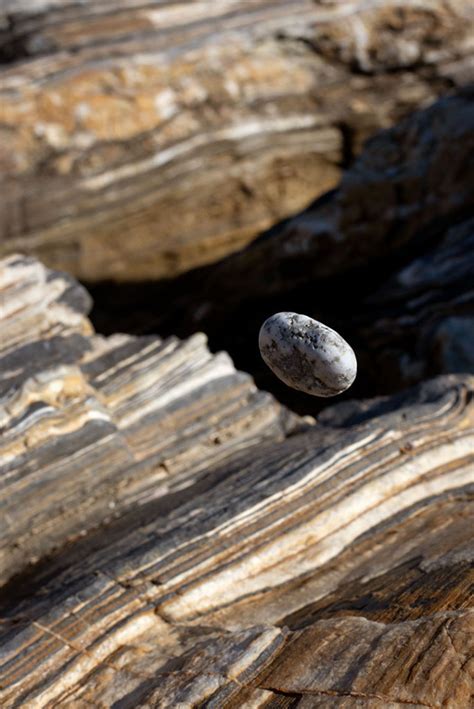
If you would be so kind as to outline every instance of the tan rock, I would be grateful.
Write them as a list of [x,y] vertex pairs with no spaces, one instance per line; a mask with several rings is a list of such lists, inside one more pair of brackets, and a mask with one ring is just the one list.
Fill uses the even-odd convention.
[[216,260],[248,243],[261,231],[302,208],[337,183],[342,165],[371,133],[430,100],[453,84],[469,82],[471,3],[465,0],[447,3],[435,0],[376,3],[317,3],[307,0],[283,3],[276,0],[176,3],[97,2],[80,4],[58,1],[7,5],[0,18],[4,57],[12,63],[3,65],[0,74],[0,163],[3,205],[0,227],[0,254],[21,250],[41,256],[49,265],[65,269],[86,280],[162,278]]
[[33,260],[15,256],[0,264],[0,292],[2,296],[0,368],[1,549],[3,582],[14,572],[22,572],[2,588],[0,638],[0,703],[2,707],[201,707],[274,707],[296,702],[303,707],[468,707],[474,686],[472,671],[472,505],[474,430],[474,377],[463,374],[436,378],[396,397],[352,402],[327,408],[319,423],[300,420],[256,389],[249,377],[236,372],[226,354],[210,355],[200,334],[185,341],[93,335],[84,313],[90,304],[83,289],[62,274],[50,272]]

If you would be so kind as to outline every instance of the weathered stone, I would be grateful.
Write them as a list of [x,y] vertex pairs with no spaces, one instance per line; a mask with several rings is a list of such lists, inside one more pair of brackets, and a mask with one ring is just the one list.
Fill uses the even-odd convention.
[[[380,132],[368,142],[362,154],[344,175],[338,189],[319,199],[306,210],[285,221],[259,238],[246,249],[230,257],[217,267],[205,287],[207,293],[218,292],[217,307],[225,292],[228,301],[279,294],[322,278],[339,277],[356,269],[372,267],[395,256],[399,260],[401,247],[414,249],[435,241],[443,230],[466,217],[474,207],[474,89],[467,89],[458,95],[442,99],[423,111],[417,112],[389,130]],[[233,285],[240,280],[246,284],[245,291],[237,291]]]
[[205,336],[200,332],[184,342],[174,337],[164,340],[157,337],[135,338],[120,334],[107,339],[95,334],[86,316],[91,303],[84,290],[67,276],[49,271],[32,259],[15,255],[0,263],[0,374],[0,479],[4,480],[0,496],[3,519],[0,528],[0,583],[53,550],[57,545],[78,537],[105,520],[164,496],[182,493],[200,479],[212,459],[220,460],[247,443],[280,438],[299,421],[267,395],[257,391],[250,377],[236,371],[226,352],[213,355],[207,349]]
[[267,319],[262,326],[259,336],[259,346],[262,357],[273,373],[289,386],[309,394],[322,397],[330,397],[341,393],[350,387],[356,377],[357,363],[353,350],[339,334],[330,328],[306,316],[289,312],[280,312]]
[[[84,291],[33,261],[16,256],[2,264],[2,357],[2,507],[7,525],[0,530],[7,561],[2,570],[4,579],[15,569],[24,573],[3,588],[0,634],[0,703],[4,708],[105,706],[144,707],[206,706],[210,707],[279,706],[287,699],[304,707],[346,706],[395,707],[400,705],[468,707],[474,684],[470,668],[472,625],[474,378],[468,374],[439,377],[396,396],[329,406],[317,424],[292,417],[271,398],[256,391],[248,376],[237,374],[226,356],[211,356],[199,335],[186,342],[119,336],[106,339],[93,334],[84,313],[88,306]],[[42,562],[27,571],[25,565],[35,551]]]
[[90,281],[105,279],[140,280],[171,276],[195,266],[213,262],[250,242],[258,233],[303,208],[338,182],[340,171],[370,134],[435,99],[439,94],[472,80],[472,3],[468,0],[422,0],[415,5],[410,1],[316,3],[311,0],[232,0],[216,3],[108,1],[78,3],[67,0],[21,1],[1,5],[0,24],[3,63],[0,73],[0,168],[3,205],[0,226],[0,254],[20,250],[38,255],[52,267],[64,269]]
[[380,287],[362,302],[353,325],[357,328],[365,362],[369,361],[374,352],[380,353],[377,376],[381,382],[384,377],[393,389],[407,386],[439,373],[474,372],[474,266],[474,219],[466,218],[446,229],[430,248],[426,248],[422,254],[397,271]]
[[172,331],[178,327],[181,336],[202,328],[209,336],[212,347],[230,351],[239,367],[251,371],[260,387],[274,392],[280,400],[303,413],[317,414],[316,404],[278,384],[263,364],[254,345],[263,320],[271,313],[285,309],[304,313],[341,331],[355,349],[360,366],[352,397],[390,393],[441,373],[472,371],[474,296],[474,225],[472,215],[474,208],[474,94],[469,90],[440,101],[374,138],[342,180],[339,188],[320,199],[309,209],[274,228],[243,251],[214,266],[187,275],[159,291],[121,288],[97,290],[95,318],[103,326],[133,330],[137,321],[146,333],[148,327]]

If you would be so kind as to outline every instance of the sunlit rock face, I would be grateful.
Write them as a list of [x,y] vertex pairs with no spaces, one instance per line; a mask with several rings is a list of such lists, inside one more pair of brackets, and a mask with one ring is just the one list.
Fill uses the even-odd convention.
[[382,3],[245,0],[218,3],[100,2],[72,3],[67,0],[4,3],[0,11],[0,171],[3,207],[0,219],[0,254],[16,250],[35,254],[50,265],[90,281],[106,279],[139,280],[167,277],[217,260],[249,243],[263,230],[297,212],[337,184],[342,169],[360,150],[363,140],[457,85],[469,82],[470,0],[419,2],[415,8],[409,0]]
[[[317,422],[299,419],[256,388],[250,376],[237,371],[226,353],[210,354],[202,332],[187,339],[95,335],[86,315],[91,303],[84,289],[66,275],[48,270],[31,258],[15,256],[0,262],[0,505],[3,515],[0,533],[1,625],[0,707],[179,706],[281,706],[282,693],[296,698],[299,706],[327,706],[327,697],[382,697],[378,706],[405,706],[468,707],[473,681],[466,662],[466,638],[472,637],[472,454],[474,442],[474,377],[464,374],[439,377],[396,396],[328,405]],[[291,312],[275,318],[287,343],[289,328],[300,350],[342,351],[341,338],[327,327]],[[415,662],[415,672],[406,672],[407,660]],[[335,369],[329,358],[326,366],[334,379]]]

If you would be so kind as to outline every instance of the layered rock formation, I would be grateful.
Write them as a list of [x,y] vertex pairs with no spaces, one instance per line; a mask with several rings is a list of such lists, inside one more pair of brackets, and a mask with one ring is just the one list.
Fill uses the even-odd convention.
[[[467,0],[328,1],[182,2],[7,0],[0,6],[0,163],[4,208],[0,221],[0,253],[22,248],[93,282],[107,277],[133,281],[128,285],[97,285],[94,319],[110,336],[96,334],[89,318],[92,297],[70,275],[50,269],[31,256],[13,255],[0,262],[0,706],[5,708],[94,707],[338,708],[470,707],[474,696],[473,656],[474,332],[474,93],[464,88],[373,138],[334,190],[268,231],[238,254],[169,282],[142,284],[220,258],[333,186],[369,134],[472,78],[472,6]],[[297,393],[294,408],[317,416],[299,417],[237,370],[223,346],[265,387],[273,375],[257,368],[257,333],[264,318],[278,310],[302,311],[338,329],[355,348],[360,372],[347,400],[331,406]],[[367,393],[396,391],[394,395],[365,398]]]
[[203,268],[165,285],[98,287],[94,290],[96,309],[92,316],[101,328],[121,328],[131,331],[171,331],[184,335],[202,328],[209,336],[211,345],[231,352],[239,367],[253,373],[260,387],[270,390],[301,412],[314,413],[316,403],[290,394],[277,384],[262,362],[255,346],[262,321],[279,310],[302,312],[335,328],[353,345],[360,361],[359,376],[351,397],[391,393],[436,374],[474,371],[474,261],[473,254],[474,174],[474,90],[467,89],[441,100],[372,138],[352,167],[344,175],[338,188],[317,200],[309,208],[271,229],[242,251],[213,266]]
[[204,334],[197,334],[184,343],[175,338],[135,338],[124,335],[105,338],[95,335],[85,315],[91,303],[85,291],[63,274],[49,272],[35,260],[14,256],[0,264],[0,292],[2,299],[0,361],[0,425],[2,432],[0,447],[3,519],[0,541],[0,581],[5,581],[29,562],[37,560],[61,544],[109,518],[164,494],[173,496],[206,477],[211,461],[225,460],[244,447],[282,437],[296,425],[296,418],[281,408],[268,394],[258,392],[249,376],[236,372],[227,353],[209,354]]
[[472,79],[472,3],[468,0],[329,2],[269,0],[210,2],[74,2],[67,0],[5,2],[0,9],[0,34],[3,63],[0,74],[0,164],[3,207],[0,225],[0,254],[20,250],[39,255],[48,263],[89,280],[161,278],[215,260],[251,241],[259,232],[300,209],[338,182],[341,166],[351,160],[365,138],[439,95]]
[[334,405],[325,410],[317,423],[291,415],[269,396],[258,393],[249,377],[237,373],[226,355],[210,356],[200,335],[186,341],[95,335],[85,315],[89,302],[84,290],[65,277],[21,256],[2,262],[0,288],[2,295],[2,503],[5,523],[2,529],[3,581],[16,571],[24,572],[4,587],[2,601],[0,700],[2,707],[282,707],[468,707],[474,688],[472,673],[472,539],[474,476],[474,378],[468,375],[441,376],[399,396]]
[[[227,259],[212,272],[212,278],[203,284],[208,293],[220,292],[215,305],[221,303],[224,291],[226,296],[225,308],[232,302],[281,294],[319,280],[349,274],[358,268],[381,267],[389,258],[392,272],[398,264],[426,250],[432,250],[449,228],[471,216],[474,209],[474,87],[469,87],[451,97],[440,100],[423,111],[416,112],[391,129],[379,133],[367,143],[361,155],[344,175],[337,189],[325,195],[307,208],[264,234],[247,248]],[[246,288],[241,291],[236,287],[239,282],[246,282]]]

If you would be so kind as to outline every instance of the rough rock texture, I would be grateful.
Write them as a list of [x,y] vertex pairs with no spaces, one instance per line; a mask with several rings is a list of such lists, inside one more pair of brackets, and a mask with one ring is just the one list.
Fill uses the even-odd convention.
[[[367,143],[362,154],[344,175],[338,189],[322,197],[308,208],[263,235],[246,249],[220,263],[208,288],[228,292],[228,299],[240,300],[245,297],[262,297],[290,290],[318,279],[339,276],[359,268],[383,264],[383,260],[396,259],[394,266],[403,256],[402,248],[414,250],[433,246],[446,229],[474,212],[474,85],[453,96],[439,100],[425,110],[414,113],[389,130],[380,132]],[[245,279],[246,288],[239,291],[235,286]]]
[[205,477],[212,461],[226,460],[242,448],[283,437],[298,419],[285,411],[267,394],[258,392],[249,376],[236,372],[227,353],[209,354],[204,334],[198,334],[183,343],[176,338],[135,338],[120,334],[106,339],[95,334],[85,315],[91,304],[86,292],[66,275],[48,271],[33,259],[13,256],[0,264],[0,431],[0,464],[2,523],[0,530],[0,581],[4,581],[27,564],[43,556],[56,546],[109,518],[161,496],[177,494]]
[[[226,356],[211,357],[199,336],[187,342],[117,336],[107,339],[94,335],[84,314],[88,297],[71,280],[18,256],[2,263],[2,332],[8,333],[2,363],[3,446],[9,448],[2,504],[7,511],[6,552],[18,570],[26,564],[28,547],[36,539],[40,558],[52,550],[52,529],[57,552],[4,587],[0,647],[0,702],[3,707],[290,707],[449,708],[470,707],[474,692],[472,595],[474,459],[474,377],[460,374],[436,378],[397,396],[335,405],[325,410],[316,424],[292,418],[268,396],[258,394],[248,377],[237,374]],[[87,535],[74,538],[81,521]],[[108,502],[116,504],[114,520]]]
[[337,332],[317,321],[304,315],[290,312],[281,312],[273,315],[264,322],[259,334],[259,347],[262,358],[275,375],[290,387],[315,396],[326,398],[340,394],[351,386],[357,374],[357,360],[351,347]]
[[337,0],[327,2],[308,0],[227,0],[216,2],[169,2],[41,0],[8,0],[0,5],[0,165],[3,206],[0,224],[0,254],[23,250],[41,256],[47,263],[92,281],[107,278],[138,280],[168,276],[217,259],[249,242],[262,230],[302,208],[337,183],[341,166],[349,162],[365,138],[448,90],[473,80],[472,41],[473,6],[470,0]]
[[93,294],[97,306],[92,319],[102,328],[122,328],[132,331],[178,332],[182,336],[201,328],[208,334],[212,347],[230,351],[238,367],[252,372],[260,388],[268,389],[300,412],[314,413],[314,403],[275,387],[274,379],[261,363],[255,345],[262,322],[276,311],[300,311],[338,331],[354,347],[360,366],[351,397],[390,393],[440,373],[474,372],[474,91],[468,88],[417,113],[369,141],[360,157],[344,176],[338,189],[317,200],[311,207],[269,231],[240,252],[215,265],[196,270],[167,285],[98,287]]
[[386,378],[393,387],[406,386],[438,373],[474,372],[474,217],[459,220],[441,231],[442,236],[420,256],[396,271],[386,283],[364,300],[356,323],[365,351],[365,360],[370,359],[369,350],[381,353],[378,376]]

